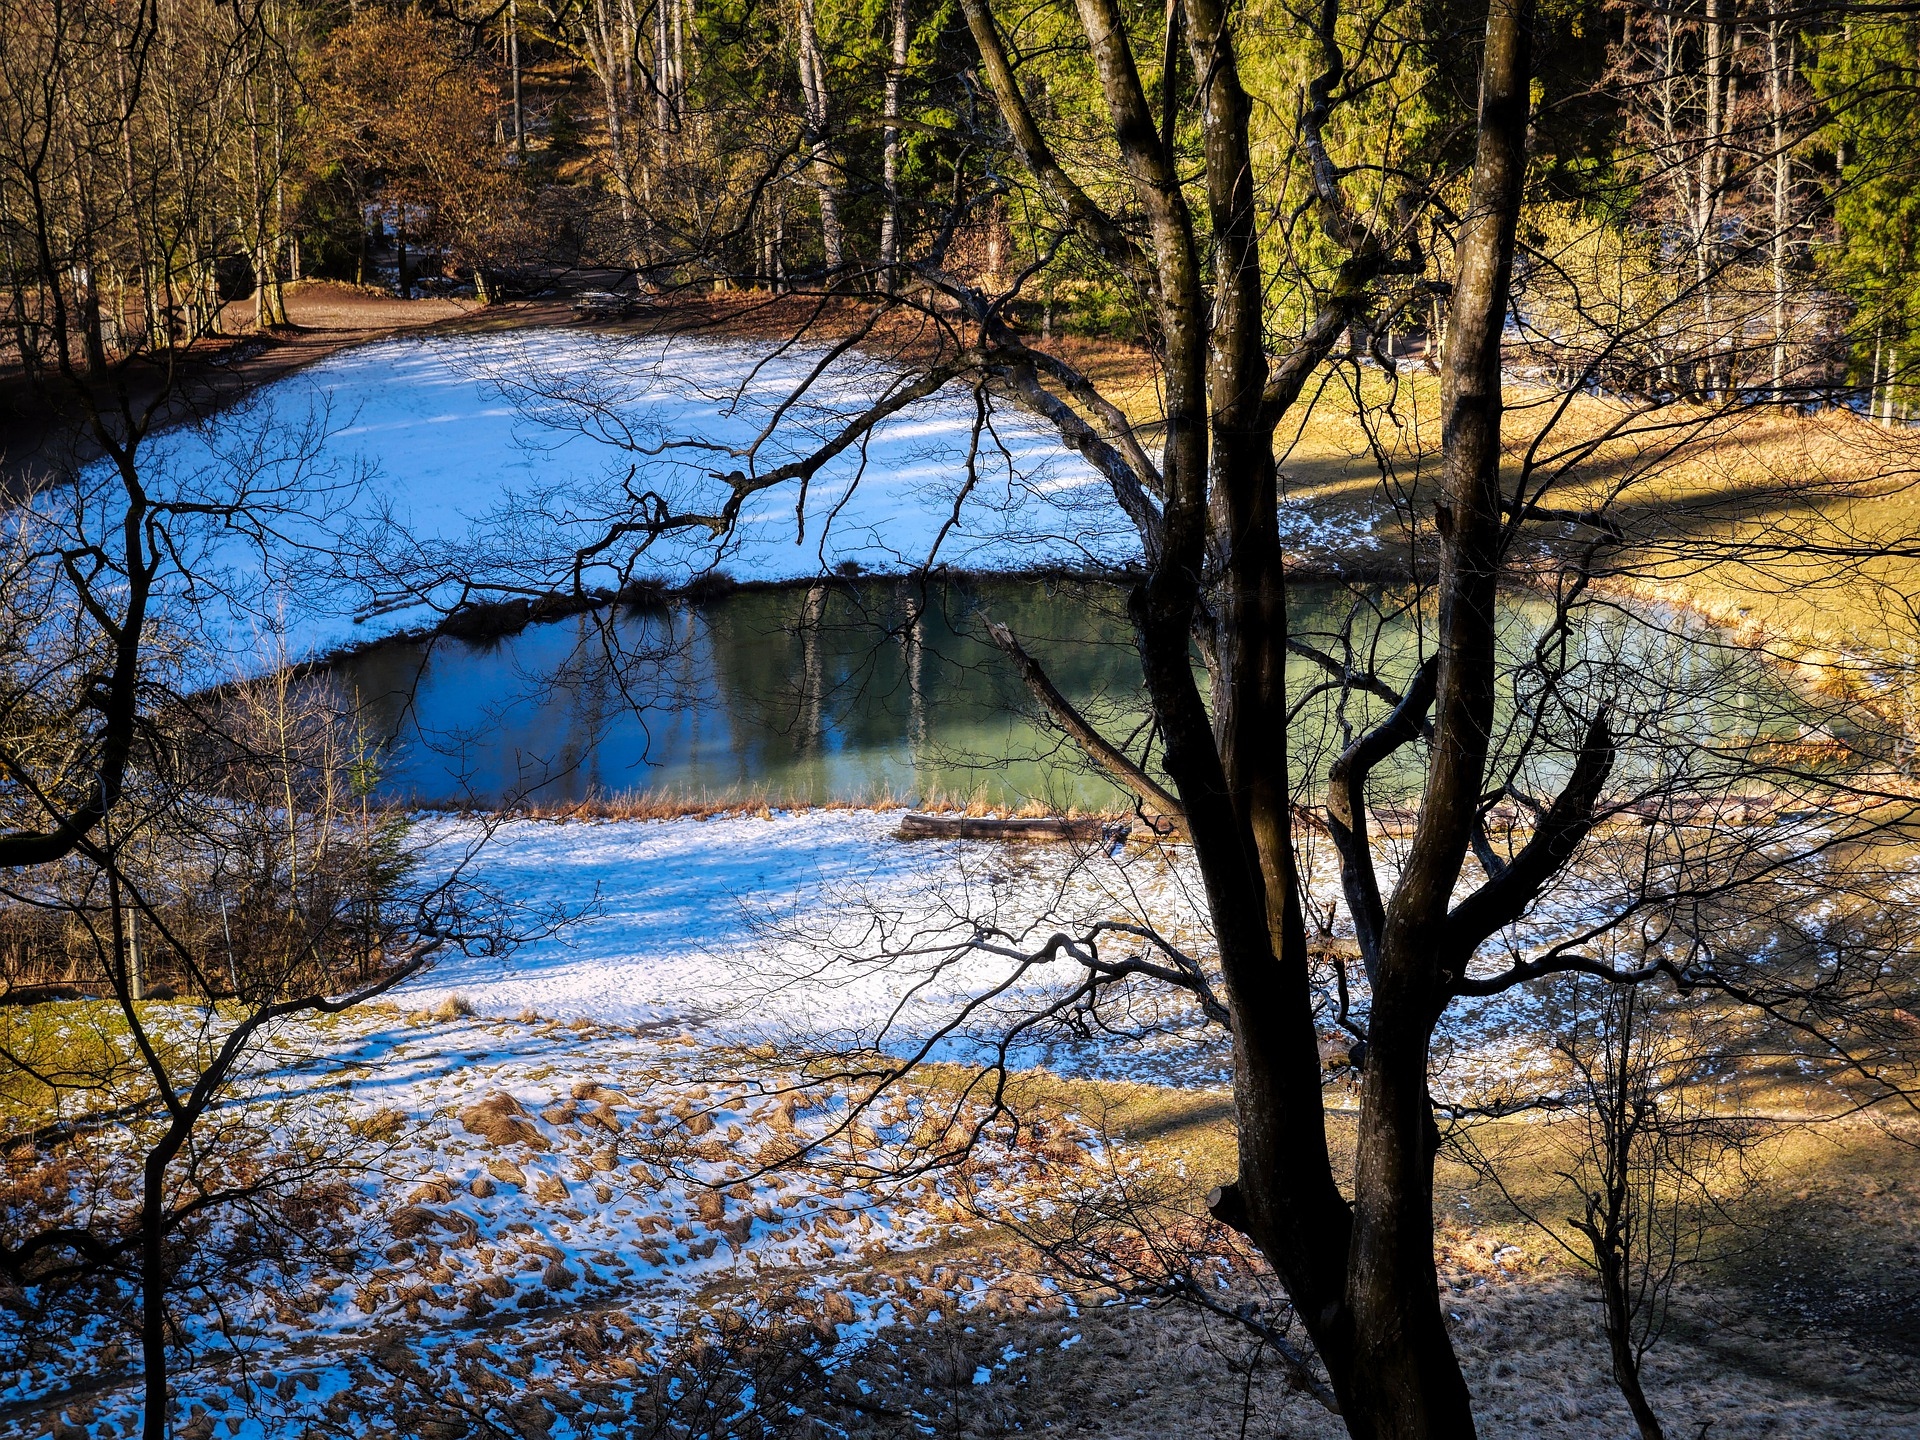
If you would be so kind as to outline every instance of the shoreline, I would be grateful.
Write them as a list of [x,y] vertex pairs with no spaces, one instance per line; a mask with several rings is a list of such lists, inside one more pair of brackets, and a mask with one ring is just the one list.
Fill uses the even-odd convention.
[[[625,320],[583,320],[572,311],[566,294],[483,304],[441,296],[402,301],[376,289],[327,280],[296,282],[287,293],[295,324],[265,333],[244,328],[178,351],[179,392],[153,423],[150,436],[220,412],[256,392],[343,353],[398,338],[546,329],[625,334],[695,335],[751,341],[790,333],[794,298],[746,293],[663,297]],[[613,605],[696,604],[737,592],[772,592],[861,583],[970,585],[1002,581],[1126,586],[1141,578],[1135,568],[1098,569],[1041,564],[1029,568],[839,571],[771,580],[738,580],[719,569],[677,586],[643,580],[618,591],[564,592],[463,605],[426,623],[342,642],[298,663],[302,673],[340,664],[390,645],[427,643],[442,638],[484,644],[520,634],[532,626]],[[1637,614],[1661,607],[1719,631],[1729,644],[1761,654],[1799,686],[1827,693],[1846,692],[1888,719],[1902,696],[1887,689],[1888,656],[1836,647],[1810,635],[1770,632],[1743,606],[1735,610],[1679,585],[1603,576],[1594,589]],[[0,373],[0,490],[14,492],[36,468],[91,462],[100,453],[70,407],[23,407],[24,381],[17,364]],[[1419,585],[1433,577],[1398,545],[1367,557],[1299,552],[1289,559],[1288,580],[1300,584]],[[1068,346],[1086,351],[1083,360],[1128,376],[1143,360],[1131,346],[1069,337]],[[1539,593],[1552,588],[1553,567],[1529,556],[1508,572],[1515,591]],[[228,312],[238,320],[247,302],[230,302]],[[820,328],[823,334],[842,328],[833,316]]]

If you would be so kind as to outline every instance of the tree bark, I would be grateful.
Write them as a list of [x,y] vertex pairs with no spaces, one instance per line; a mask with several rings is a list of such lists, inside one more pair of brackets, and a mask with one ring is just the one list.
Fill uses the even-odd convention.
[[[1608,1342],[1613,1378],[1633,1417],[1641,1440],[1665,1440],[1665,1431],[1644,1390],[1640,1370],[1640,1358],[1633,1341],[1633,1308],[1622,1229],[1626,1208],[1625,1196],[1627,1155],[1624,1151],[1607,1159],[1614,1173],[1608,1194],[1594,1197],[1605,1205],[1604,1215],[1590,1202],[1585,1231],[1592,1248],[1602,1297],[1604,1333]],[[1631,1145],[1631,1134],[1618,1132],[1620,1144]]]
[[522,93],[519,36],[517,17],[517,0],[509,0],[507,15],[509,60],[514,148],[523,156],[526,150]]
[[899,174],[901,99],[908,56],[909,29],[906,0],[890,0],[891,51],[884,96],[882,178],[886,207],[880,236],[880,261],[885,289],[891,294],[897,289],[901,216],[900,209]]
[[[1433,765],[1410,864],[1381,919],[1355,1202],[1350,1210],[1331,1169],[1302,905],[1294,858],[1286,734],[1288,637],[1273,434],[1320,364],[1365,309],[1374,277],[1424,266],[1417,253],[1395,260],[1347,205],[1340,174],[1318,136],[1344,80],[1334,0],[1319,8],[1321,63],[1302,122],[1322,228],[1348,255],[1329,301],[1290,354],[1268,361],[1247,97],[1240,82],[1226,7],[1217,0],[1183,0],[1167,23],[1159,111],[1147,101],[1116,0],[1075,0],[1145,243],[1120,227],[1057,163],[1030,110],[986,0],[961,2],[1012,141],[1061,218],[1154,301],[1162,366],[1164,437],[1159,467],[1090,440],[1084,419],[1032,384],[1016,392],[1105,470],[1141,531],[1148,571],[1128,602],[1168,774],[1178,795],[1202,879],[1232,1025],[1239,1178],[1209,1201],[1216,1218],[1247,1233],[1275,1267],[1315,1342],[1350,1432],[1358,1438],[1472,1436],[1471,1404],[1437,1303],[1432,1224],[1434,1129],[1427,1087],[1431,1031],[1477,941],[1474,923],[1452,924],[1447,906],[1478,817],[1496,675],[1493,611],[1502,541],[1500,340],[1508,299],[1527,132],[1532,0],[1494,0],[1488,18],[1479,145],[1467,214],[1460,228],[1443,385],[1450,529],[1443,557],[1440,658],[1422,680],[1408,739],[1438,702]],[[1201,129],[1211,284],[1204,278],[1174,139],[1183,101],[1180,48],[1183,31]],[[1550,869],[1583,832],[1581,792],[1557,805],[1527,874]],[[1611,751],[1598,721],[1580,774],[1597,785]],[[1204,703],[1190,658],[1198,627],[1214,703]],[[1044,373],[1082,399],[1071,375],[1056,365]]]
[[1787,362],[1787,310],[1786,265],[1788,254],[1791,178],[1784,119],[1785,89],[1790,77],[1782,72],[1793,63],[1782,55],[1782,24],[1778,18],[1770,17],[1767,30],[1769,80],[1768,85],[1772,154],[1772,221],[1771,254],[1772,310],[1771,397],[1777,403],[1784,399]]
[[1161,816],[1169,831],[1182,827],[1185,819],[1179,801],[1116,747],[1107,742],[1054,685],[1006,626],[991,622],[987,627],[990,638],[1014,663],[1027,689],[1059,726],[1080,745],[1083,750],[1115,780]]
[[167,1170],[184,1137],[174,1125],[156,1148],[147,1155],[143,1168],[143,1201],[141,1215],[141,1339],[144,1400],[143,1407],[142,1440],[167,1440],[169,1428],[168,1418],[167,1297],[171,1286],[166,1254],[166,1223],[165,1190]]

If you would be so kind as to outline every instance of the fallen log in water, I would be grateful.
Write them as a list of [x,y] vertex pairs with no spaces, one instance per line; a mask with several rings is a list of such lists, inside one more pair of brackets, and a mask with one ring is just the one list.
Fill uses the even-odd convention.
[[928,839],[969,839],[1006,841],[1073,840],[1110,843],[1125,839],[1131,828],[1127,821],[1107,821],[1095,818],[1075,819],[1051,817],[994,818],[962,815],[950,816],[907,813],[893,834],[901,841]]

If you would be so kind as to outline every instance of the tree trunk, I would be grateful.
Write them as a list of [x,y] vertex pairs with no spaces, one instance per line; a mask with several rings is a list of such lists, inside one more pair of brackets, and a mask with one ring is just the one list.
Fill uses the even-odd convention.
[[286,133],[284,96],[279,75],[275,73],[273,85],[273,213],[266,254],[270,307],[274,326],[284,327],[290,325],[281,271],[281,257],[287,245],[286,200]]
[[517,13],[517,0],[509,0],[507,13],[508,35],[508,52],[511,87],[511,99],[514,145],[516,152],[525,155],[525,139]]
[[1770,18],[1767,31],[1772,158],[1772,233],[1771,242],[1772,315],[1771,395],[1776,404],[1784,399],[1787,354],[1786,271],[1790,206],[1790,172],[1785,135],[1784,99],[1787,76],[1783,74],[1781,23],[1777,18]]
[[104,378],[108,368],[103,336],[101,306],[95,269],[90,261],[83,261],[75,268],[75,290],[81,325],[87,375],[94,380]]
[[141,1339],[144,1398],[142,1440],[167,1440],[169,1428],[166,1304],[170,1285],[165,1252],[165,1185],[167,1168],[177,1144],[169,1145],[171,1134],[147,1157],[143,1170],[143,1201],[141,1215]]
[[1695,264],[1702,332],[1701,388],[1708,398],[1716,398],[1721,390],[1719,363],[1722,346],[1715,329],[1718,323],[1714,303],[1715,266],[1718,248],[1716,238],[1725,174],[1724,136],[1731,102],[1724,0],[1705,0],[1704,32],[1706,101],[1695,215]]
[[121,110],[120,137],[120,154],[126,199],[130,214],[130,230],[139,266],[144,334],[143,345],[149,347],[162,343],[161,337],[165,328],[160,311],[155,276],[156,267],[149,247],[147,230],[140,215],[140,195],[131,124],[134,110],[123,55],[116,52],[115,74]]
[[1880,393],[1885,323],[1883,318],[1876,326],[1875,343],[1868,394],[1867,418],[1871,421],[1877,418],[1880,401]]
[[890,0],[891,50],[885,90],[882,175],[886,207],[880,236],[880,261],[885,289],[890,293],[896,291],[898,279],[895,269],[899,259],[899,239],[901,218],[898,173],[901,132],[899,127],[901,98],[908,55],[909,30],[906,0]]
[[[1154,293],[1162,373],[1161,463],[1114,457],[1116,496],[1135,478],[1160,502],[1139,524],[1148,568],[1128,602],[1163,755],[1194,847],[1231,1018],[1239,1179],[1208,1199],[1215,1217],[1249,1235],[1278,1272],[1325,1365],[1349,1432],[1362,1440],[1473,1435],[1471,1404],[1437,1302],[1431,1183],[1436,1138],[1427,1086],[1431,1033],[1470,951],[1447,908],[1478,818],[1497,672],[1493,622],[1502,534],[1500,358],[1525,160],[1533,0],[1493,0],[1487,21],[1479,147],[1459,242],[1443,386],[1446,491],[1452,515],[1443,553],[1440,660],[1423,668],[1425,705],[1439,704],[1425,805],[1391,910],[1369,932],[1380,936],[1353,1208],[1340,1192],[1328,1150],[1318,1039],[1293,841],[1286,734],[1288,641],[1274,431],[1368,299],[1389,258],[1372,232],[1346,212],[1339,177],[1322,151],[1313,168],[1323,227],[1349,254],[1327,305],[1292,354],[1268,363],[1250,119],[1224,0],[1185,0],[1168,16],[1159,114],[1147,99],[1119,0],[1079,0],[1076,7],[1141,229],[1124,234],[1053,158],[1033,118],[985,0],[962,3],[1009,132],[1050,202],[1104,257]],[[1176,152],[1183,26],[1205,144],[1206,269]],[[1332,33],[1339,10],[1324,8],[1322,73],[1311,81],[1316,108],[1341,87],[1344,63]],[[1207,662],[1212,707],[1203,698],[1190,658],[1197,639]]]
[[1484,781],[1497,675],[1495,614],[1501,539],[1501,346],[1524,175],[1534,0],[1491,0],[1481,80],[1479,134],[1469,199],[1458,242],[1448,353],[1442,380],[1443,475],[1449,523],[1443,523],[1434,733],[1420,817],[1384,919],[1363,1077],[1349,1289],[1355,1339],[1354,1433],[1385,1437],[1467,1436],[1474,1432],[1470,1400],[1436,1300],[1432,1200],[1435,1130],[1427,1084],[1432,1030],[1465,963],[1449,931],[1449,905],[1473,832]]
[[655,0],[652,44],[654,53],[653,80],[657,153],[664,162],[668,154],[669,140],[674,120],[671,79],[669,70],[669,23],[666,0]]
[[813,183],[817,193],[824,258],[828,271],[838,270],[844,260],[844,232],[839,210],[839,181],[829,140],[830,111],[826,68],[819,41],[813,0],[799,0],[799,65],[805,112],[805,135],[809,153]]
[[1639,1359],[1632,1340],[1632,1311],[1623,1248],[1617,1243],[1604,1243],[1597,1228],[1588,1230],[1593,1243],[1602,1293],[1604,1329],[1609,1346],[1613,1377],[1634,1418],[1641,1440],[1665,1440],[1665,1432],[1645,1393],[1641,1380]]

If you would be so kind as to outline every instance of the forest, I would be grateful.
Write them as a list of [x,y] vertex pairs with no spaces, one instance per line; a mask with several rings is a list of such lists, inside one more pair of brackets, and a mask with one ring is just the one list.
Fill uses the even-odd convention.
[[63,1440],[896,1436],[1901,1436],[1920,1426],[1920,118],[1920,5],[1841,0],[429,0],[0,0],[0,1434]]

